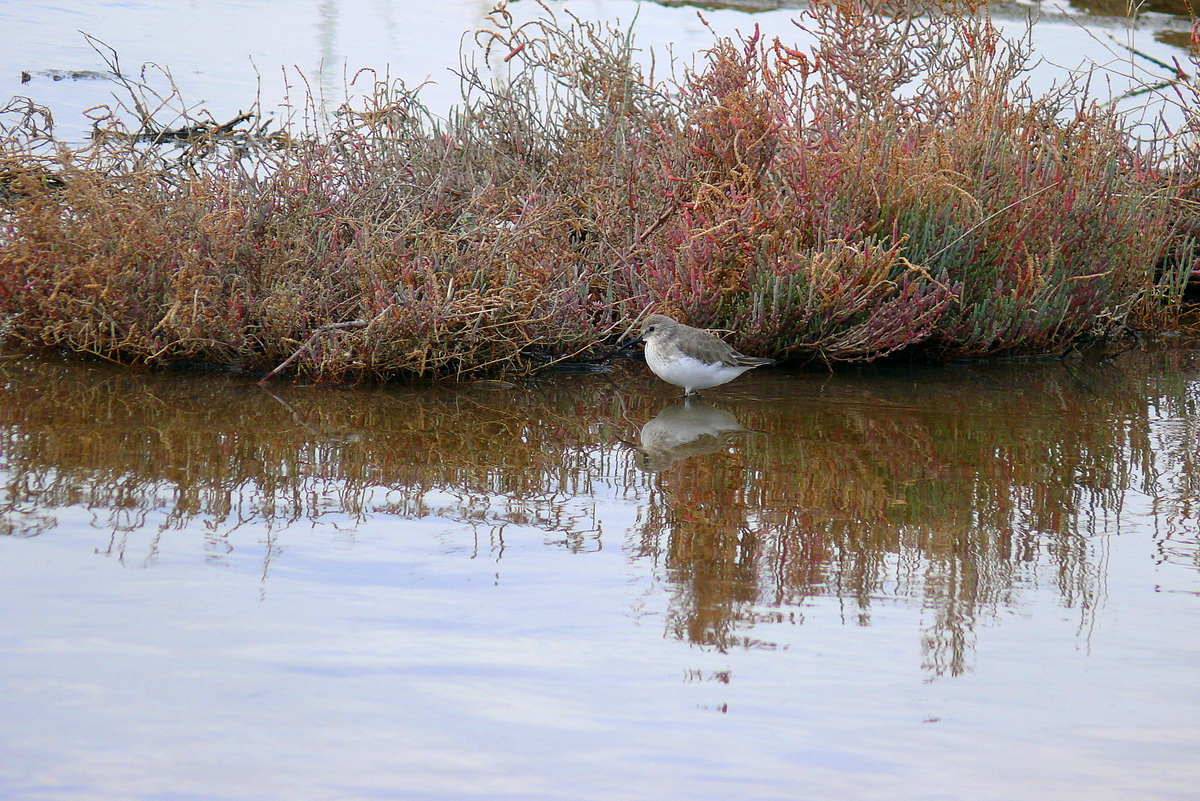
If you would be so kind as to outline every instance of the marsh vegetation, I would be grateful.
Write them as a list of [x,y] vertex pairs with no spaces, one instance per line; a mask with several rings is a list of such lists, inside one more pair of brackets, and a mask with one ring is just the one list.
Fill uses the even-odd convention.
[[[930,359],[1062,353],[1085,344],[1180,328],[1195,255],[1194,144],[1189,126],[1134,140],[1118,112],[1090,98],[1082,82],[1036,96],[1023,82],[1030,53],[1000,35],[983,11],[968,7],[891,10],[882,5],[847,0],[814,3],[799,22],[817,38],[805,49],[757,35],[717,41],[694,67],[645,60],[631,32],[552,13],[519,25],[501,12],[474,38],[474,56],[510,70],[500,83],[463,62],[463,103],[446,119],[435,119],[421,104],[420,91],[361,72],[355,81],[375,83],[365,99],[326,117],[299,100],[287,125],[269,131],[256,110],[227,122],[190,119],[175,95],[156,93],[109,62],[129,93],[125,110],[97,110],[92,142],[74,150],[57,141],[45,110],[14,100],[0,138],[0,311],[7,341],[139,364],[207,364],[263,374],[287,361],[289,374],[339,381],[408,377],[524,375],[561,361],[604,361],[638,316],[652,308],[704,327],[728,329],[742,352],[795,361],[848,362],[901,354]],[[1182,80],[1168,88],[1186,108],[1195,97]]]

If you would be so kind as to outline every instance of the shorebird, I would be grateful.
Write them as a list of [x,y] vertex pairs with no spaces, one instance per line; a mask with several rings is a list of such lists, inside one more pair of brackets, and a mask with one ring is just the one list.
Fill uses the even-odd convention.
[[774,363],[774,359],[745,356],[711,333],[679,322],[663,314],[653,314],[644,321],[640,338],[645,344],[645,358],[648,366],[660,379],[685,389],[685,396],[697,395],[700,390],[724,384],[753,368]]

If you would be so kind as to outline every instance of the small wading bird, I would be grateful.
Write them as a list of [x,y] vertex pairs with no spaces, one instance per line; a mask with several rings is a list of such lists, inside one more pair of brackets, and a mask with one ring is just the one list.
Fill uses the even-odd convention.
[[698,391],[727,383],[750,369],[775,363],[774,359],[745,356],[711,333],[679,322],[662,314],[653,314],[644,321],[639,339],[644,342],[646,363],[657,376],[668,383],[684,388],[686,396],[698,395]]

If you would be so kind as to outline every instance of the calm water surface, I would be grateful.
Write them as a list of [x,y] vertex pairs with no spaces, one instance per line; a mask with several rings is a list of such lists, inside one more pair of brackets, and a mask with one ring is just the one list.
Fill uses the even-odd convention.
[[0,363],[0,666],[0,799],[1194,799],[1200,782],[1200,547],[1198,543],[1200,356],[1130,354],[1115,361],[876,369],[848,375],[759,371],[687,407],[636,366],[610,377],[559,378],[504,391],[452,386],[341,389],[277,384],[266,391],[243,377],[160,373],[16,357]]
[[[117,53],[122,70],[167,100],[155,116],[163,126],[183,124],[172,113],[186,105],[194,118],[227,122],[261,99],[262,110],[277,120],[302,120],[308,94],[329,110],[369,89],[375,77],[422,88],[420,98],[440,118],[462,102],[459,81],[460,56],[483,68],[472,33],[491,24],[489,16],[502,0],[312,0],[285,3],[280,0],[65,0],[6,0],[0,4],[0,27],[6,46],[0,48],[0,103],[17,94],[51,109],[59,137],[81,145],[91,130],[85,111],[98,105],[130,104],[126,92],[105,77],[107,62],[82,34],[89,34]],[[994,20],[1010,39],[1028,39],[1035,56],[1028,81],[1036,94],[1069,80],[1074,72],[1099,67],[1087,82],[1102,102],[1138,87],[1174,77],[1173,64],[1194,75],[1190,54],[1191,20],[1148,12],[1131,21],[1126,15],[1127,3],[1102,0],[1009,0],[989,5]],[[686,67],[719,36],[751,33],[757,25],[765,36],[805,48],[812,40],[794,24],[804,0],[706,0],[690,6],[679,0],[546,0],[546,5],[565,22],[569,14],[632,31],[640,59],[663,78],[673,57]],[[1148,124],[1162,115],[1176,129],[1182,121],[1177,92],[1170,90],[1125,101],[1120,106]],[[519,24],[544,13],[534,0],[510,0],[507,10]],[[178,88],[182,99],[170,99],[172,83]],[[507,67],[493,58],[492,67],[502,72]]]

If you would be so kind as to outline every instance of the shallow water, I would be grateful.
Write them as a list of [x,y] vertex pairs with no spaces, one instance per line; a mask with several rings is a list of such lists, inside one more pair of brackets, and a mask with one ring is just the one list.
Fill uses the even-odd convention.
[[608,376],[554,378],[501,392],[460,385],[342,389],[278,383],[266,390],[239,376],[164,373],[19,358],[0,363],[0,527],[0,797],[7,799],[642,799],[1079,799],[1192,799],[1199,784],[1200,548],[1197,525],[1200,357],[1172,353],[1092,361],[871,369],[844,375],[756,371],[688,406],[636,365]]
[[[485,71],[508,68],[496,58],[486,67],[472,35],[490,25],[489,15],[501,0],[319,0],[282,6],[274,0],[191,0],[185,3],[148,0],[73,0],[67,4],[41,0],[6,0],[0,7],[0,27],[9,46],[0,49],[0,102],[14,95],[28,97],[52,110],[59,138],[78,145],[85,142],[92,126],[84,112],[98,105],[130,106],[128,93],[102,76],[107,70],[105,46],[115,52],[124,73],[169,101],[154,116],[165,127],[183,124],[172,112],[186,103],[193,118],[227,122],[261,99],[262,111],[277,121],[304,122],[308,95],[327,110],[369,91],[375,77],[421,88],[420,97],[435,117],[444,117],[462,102],[459,81],[460,55]],[[989,5],[998,26],[1013,40],[1028,38],[1034,54],[1028,81],[1036,94],[1069,80],[1074,72],[1100,67],[1088,82],[1100,101],[1176,76],[1171,65],[1178,61],[1185,72],[1197,72],[1190,59],[1190,19],[1146,12],[1133,21],[1125,16],[1126,4],[1089,0],[1033,2],[1014,0]],[[630,31],[647,70],[664,77],[673,57],[685,67],[718,36],[749,34],[757,25],[765,36],[803,47],[811,40],[794,24],[803,0],[715,0],[690,5],[680,0],[547,0],[548,7],[564,21],[568,13]],[[1176,129],[1181,121],[1178,93],[1168,90],[1127,100],[1120,107],[1149,125],[1161,114]],[[519,24],[543,13],[533,0],[512,0],[506,8]],[[103,43],[99,50],[90,45],[84,33]],[[182,100],[169,98],[173,81]],[[132,114],[121,116],[134,128]]]

